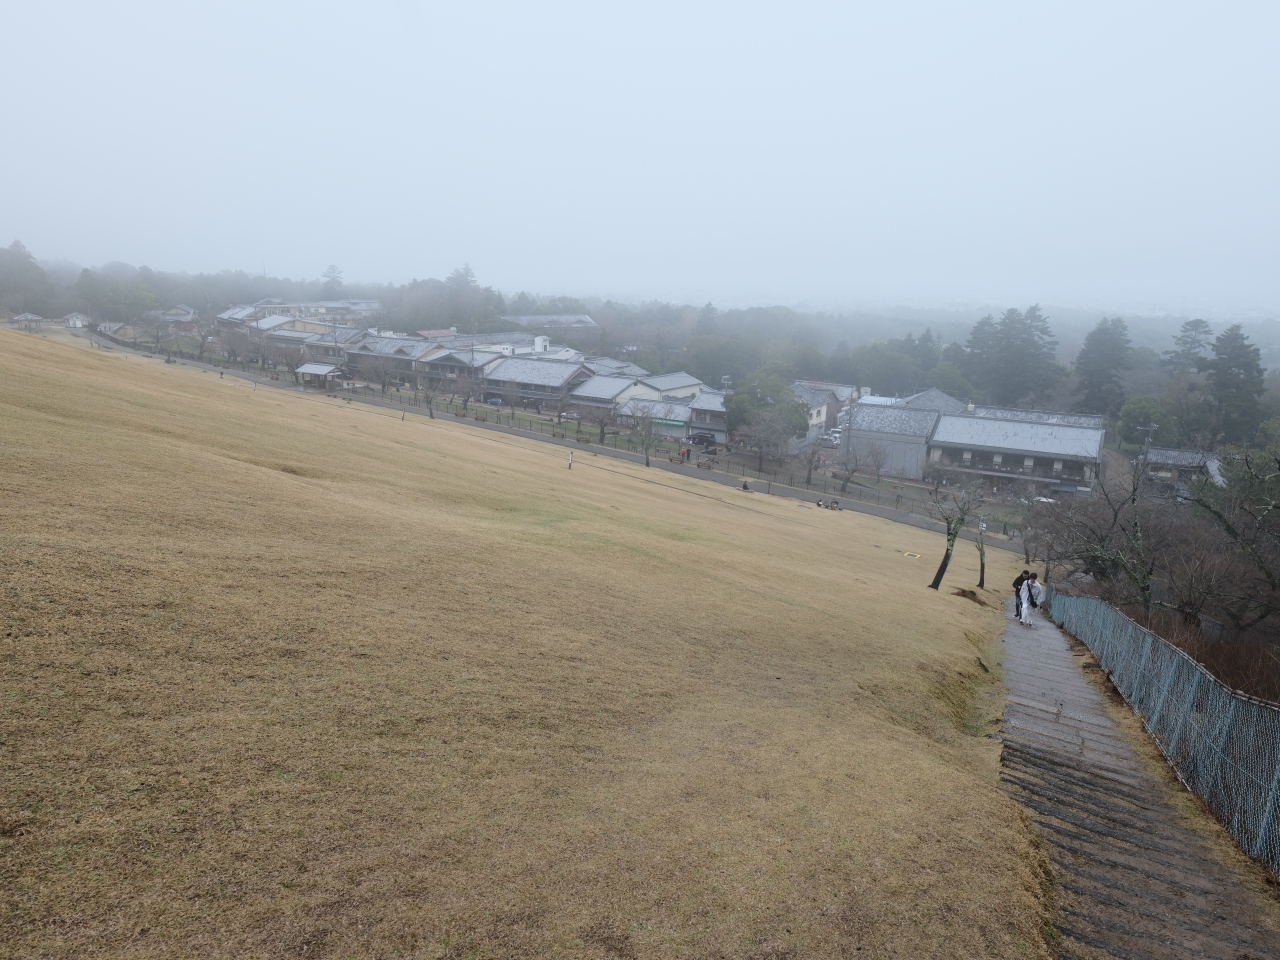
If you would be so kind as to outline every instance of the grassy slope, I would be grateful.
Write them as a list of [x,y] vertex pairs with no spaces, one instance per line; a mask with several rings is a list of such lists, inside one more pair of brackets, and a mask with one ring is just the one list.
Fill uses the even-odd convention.
[[[966,599],[925,589],[942,545],[938,535],[850,513],[828,513],[579,453],[573,471],[550,445],[270,391],[194,370],[0,332],[0,689],[3,693],[0,952],[78,957],[91,948],[135,956],[883,956],[1041,956],[1038,857],[1013,805],[997,789],[997,744],[982,737],[981,704],[994,701],[975,660],[1001,618]],[[969,587],[976,581],[976,554],[963,544],[947,584]],[[991,581],[1011,580],[1014,557],[993,550]]]

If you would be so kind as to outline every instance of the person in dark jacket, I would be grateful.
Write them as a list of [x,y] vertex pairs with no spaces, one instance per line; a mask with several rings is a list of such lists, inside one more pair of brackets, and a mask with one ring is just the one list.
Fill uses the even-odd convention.
[[1021,596],[1021,588],[1024,582],[1031,576],[1029,571],[1024,569],[1021,573],[1013,582],[1013,586],[1015,602],[1015,618],[1020,620],[1022,603]]

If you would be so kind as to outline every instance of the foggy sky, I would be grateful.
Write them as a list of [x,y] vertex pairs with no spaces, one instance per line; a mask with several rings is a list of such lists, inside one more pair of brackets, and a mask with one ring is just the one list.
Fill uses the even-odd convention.
[[0,152],[0,244],[19,238],[39,256],[95,264],[112,259],[189,272],[234,268],[308,278],[337,262],[351,281],[441,276],[465,261],[500,290],[678,300],[944,303],[975,302],[1274,309],[1280,305],[1279,6],[1273,3],[869,4],[264,3],[227,1],[198,9],[122,2],[4,4],[4,148]]

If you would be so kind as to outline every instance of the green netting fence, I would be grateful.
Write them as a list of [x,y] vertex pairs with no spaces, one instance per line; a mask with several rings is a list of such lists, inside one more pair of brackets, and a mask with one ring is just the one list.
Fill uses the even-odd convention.
[[1229,688],[1179,648],[1145,629],[1109,605],[1093,597],[1071,596],[1050,591],[1048,610],[1054,622],[1086,644],[1140,718],[1183,783],[1204,801],[1244,850],[1267,867],[1275,875],[1280,875],[1280,707]]

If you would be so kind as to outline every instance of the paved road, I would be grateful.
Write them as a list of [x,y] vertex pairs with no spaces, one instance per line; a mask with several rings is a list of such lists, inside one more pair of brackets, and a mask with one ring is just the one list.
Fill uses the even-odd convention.
[[1172,801],[1172,788],[1150,772],[1106,710],[1099,687],[1084,675],[1097,666],[1082,644],[1072,645],[1052,623],[1039,616],[1033,629],[1014,622],[1010,600],[1003,664],[1008,691],[1003,726],[1002,779],[1005,790],[1022,804],[1043,833],[1056,874],[1057,919],[1063,957],[1117,957],[1126,960],[1170,960],[1193,957],[1220,960],[1257,960],[1280,957],[1280,906],[1261,889],[1261,874],[1219,855]]
[[[846,509],[940,533],[944,532],[943,526],[929,517],[836,495],[821,495],[810,491],[762,481],[747,480],[749,487],[754,491],[812,503],[835,496]],[[644,456],[595,444],[585,445],[570,439],[562,439],[507,426],[467,419],[467,426],[536,440],[579,451],[579,457],[587,453],[641,463]],[[651,459],[652,468],[737,488],[742,487],[743,478],[732,474],[673,463],[663,459]],[[281,389],[314,397],[326,396],[284,381],[188,360],[179,360],[180,364],[214,371],[275,389]],[[427,417],[427,412],[419,408],[402,406],[390,400],[342,394],[330,396],[411,416]],[[86,331],[70,331],[75,335],[109,349],[163,362],[161,358],[105,341]],[[991,549],[1022,553],[1021,543],[989,535],[986,542]],[[973,541],[975,534],[966,530],[961,533],[962,539]],[[453,419],[450,414],[439,418],[443,420]]]

